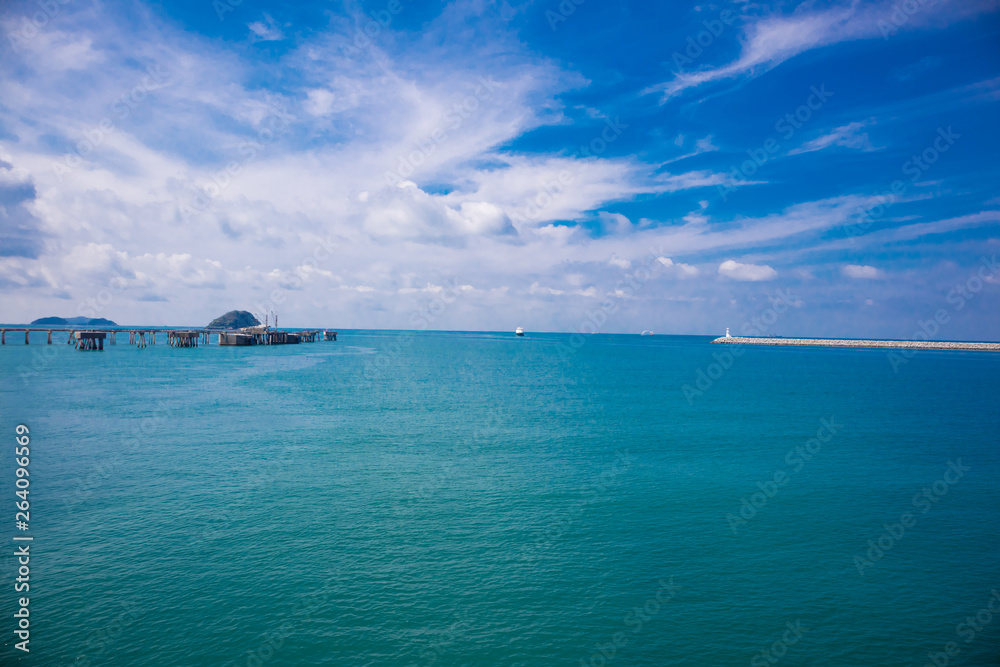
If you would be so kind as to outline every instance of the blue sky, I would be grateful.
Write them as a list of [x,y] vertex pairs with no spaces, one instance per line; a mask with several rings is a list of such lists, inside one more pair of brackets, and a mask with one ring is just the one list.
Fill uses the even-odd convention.
[[228,309],[275,310],[288,326],[578,331],[597,321],[602,331],[710,334],[741,330],[776,304],[789,304],[763,334],[910,338],[938,316],[938,339],[1000,339],[1000,217],[998,103],[1000,99],[1000,2],[721,3],[420,1],[416,0],[283,4],[247,0],[147,3],[52,0],[5,3],[0,11],[0,319],[14,323],[52,314],[102,316],[124,323],[201,324]]

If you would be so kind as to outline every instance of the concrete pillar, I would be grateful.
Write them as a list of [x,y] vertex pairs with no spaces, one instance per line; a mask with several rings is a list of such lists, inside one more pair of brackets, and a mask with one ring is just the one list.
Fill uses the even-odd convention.
[[28,345],[29,343],[29,331],[27,330],[25,330],[25,345]]
[[52,331],[50,330],[47,332],[48,334],[47,344],[51,345],[52,343]]
[[0,330],[0,345],[5,345],[5,338],[6,330]]

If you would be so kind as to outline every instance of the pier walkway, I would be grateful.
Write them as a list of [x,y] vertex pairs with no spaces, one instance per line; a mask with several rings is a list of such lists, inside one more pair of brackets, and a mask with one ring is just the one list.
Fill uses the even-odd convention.
[[305,330],[297,331],[272,329],[268,327],[253,327],[246,329],[224,329],[202,328],[185,330],[165,327],[120,328],[100,327],[29,327],[0,327],[0,345],[7,345],[7,334],[24,333],[24,345],[30,344],[32,333],[46,333],[46,344],[53,344],[53,333],[67,333],[67,343],[81,350],[103,350],[105,339],[110,344],[116,344],[118,334],[128,335],[128,344],[142,348],[156,344],[156,335],[160,333],[171,347],[190,348],[211,344],[211,336],[216,336],[217,345],[278,345],[337,340],[337,332],[332,330]]
[[876,340],[826,339],[778,338],[759,338],[753,337],[723,336],[712,341],[712,343],[758,345],[787,346],[853,347],[858,348],[905,349],[952,350],[984,351],[1000,351],[1000,343],[978,342],[912,341]]

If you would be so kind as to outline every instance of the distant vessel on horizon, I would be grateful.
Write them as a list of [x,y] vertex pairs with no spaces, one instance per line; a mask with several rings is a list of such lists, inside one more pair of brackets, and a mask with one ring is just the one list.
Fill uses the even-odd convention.
[[640,334],[643,336],[650,336],[654,335],[654,332],[650,330],[645,330]]
[[519,326],[518,326],[515,331],[515,335],[518,336],[524,336],[524,331],[523,327]]

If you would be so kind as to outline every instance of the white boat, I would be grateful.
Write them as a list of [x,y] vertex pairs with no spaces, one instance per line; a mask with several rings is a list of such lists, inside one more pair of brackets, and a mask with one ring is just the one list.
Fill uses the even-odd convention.
[[653,331],[649,330],[645,330],[640,334],[643,336],[649,336],[653,335]]
[[524,331],[523,327],[519,326],[518,326],[515,331],[515,335],[518,336],[522,336],[524,335]]

